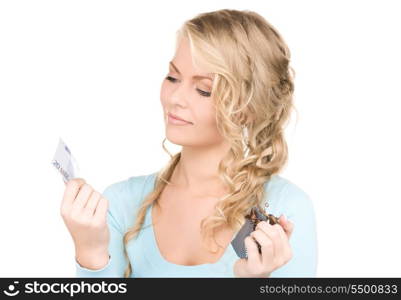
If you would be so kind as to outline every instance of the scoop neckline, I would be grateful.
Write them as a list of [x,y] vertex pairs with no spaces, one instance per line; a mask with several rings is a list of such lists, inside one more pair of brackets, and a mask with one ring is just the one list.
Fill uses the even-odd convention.
[[[158,246],[156,239],[152,221],[152,213],[153,203],[148,206],[145,217],[145,223],[150,227],[150,231],[148,237],[150,244],[150,249],[147,250],[151,253],[153,258],[157,258],[158,262],[151,260],[152,264],[156,267],[160,267],[160,263],[165,267],[175,268],[185,270],[194,269],[192,270],[201,269],[206,269],[212,267],[222,267],[219,265],[224,265],[229,266],[231,262],[236,261],[239,257],[232,246],[232,242],[238,234],[239,230],[235,233],[231,241],[226,248],[223,254],[218,261],[212,263],[208,263],[193,265],[183,265],[170,262],[163,257]],[[154,189],[158,172],[155,172],[148,175],[145,181],[145,189],[146,190],[142,191],[147,193]],[[265,182],[265,187],[271,183],[273,179],[279,178],[279,175],[273,174],[270,180],[266,184]],[[142,193],[142,199],[144,196]]]
[[[165,259],[161,253],[158,245],[153,227],[152,218],[152,213],[153,203],[148,207],[146,215],[149,227],[150,232],[149,232],[151,243],[151,249],[153,256],[157,258],[159,262],[165,266],[184,269],[203,269],[211,267],[218,266],[221,264],[226,264],[233,257],[239,259],[236,254],[232,246],[231,242],[229,243],[220,259],[213,263],[207,263],[192,265],[187,265],[177,264],[169,261]],[[237,231],[233,238],[234,239],[237,233]]]

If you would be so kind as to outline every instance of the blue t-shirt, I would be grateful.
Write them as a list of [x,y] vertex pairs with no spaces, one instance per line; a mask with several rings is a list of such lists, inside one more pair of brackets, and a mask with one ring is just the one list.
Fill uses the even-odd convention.
[[[308,194],[295,184],[276,173],[265,183],[266,195],[269,204],[267,209],[269,213],[279,216],[283,213],[294,223],[294,229],[290,239],[293,256],[289,262],[272,272],[270,277],[315,277],[317,266],[317,244],[316,223],[313,203]],[[123,250],[123,234],[134,224],[136,212],[146,195],[153,190],[157,172],[148,175],[136,176],[109,185],[102,194],[109,202],[107,221],[110,233],[109,252],[110,256],[108,264],[103,268],[95,270],[84,268],[75,260],[77,277],[124,277],[124,273],[127,263]],[[233,266],[238,257],[230,243],[218,262],[195,265],[181,265],[172,263],[164,259],[159,250],[152,227],[151,206],[147,210],[143,228],[136,237],[129,241],[127,251],[133,271],[130,277],[234,277]]]

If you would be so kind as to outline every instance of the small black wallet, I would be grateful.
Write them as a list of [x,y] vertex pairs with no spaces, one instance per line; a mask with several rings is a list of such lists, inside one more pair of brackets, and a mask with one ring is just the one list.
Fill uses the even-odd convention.
[[[238,232],[234,239],[232,240],[231,244],[237,255],[241,258],[247,258],[247,253],[245,245],[244,240],[251,232],[255,230],[257,224],[261,221],[266,221],[268,220],[271,225],[278,223],[278,218],[271,214],[267,214],[263,212],[256,206],[251,209],[251,213],[245,216],[245,223]],[[256,241],[258,248],[260,254],[261,252],[261,248],[260,244]]]

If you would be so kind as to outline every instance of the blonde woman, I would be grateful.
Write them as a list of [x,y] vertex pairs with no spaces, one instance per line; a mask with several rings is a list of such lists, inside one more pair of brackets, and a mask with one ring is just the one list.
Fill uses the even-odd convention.
[[[75,244],[77,277],[312,277],[316,274],[317,250],[314,208],[310,197],[299,187],[279,174],[287,160],[287,146],[283,132],[293,107],[293,81],[289,50],[279,32],[256,12],[224,9],[200,14],[184,23],[177,34],[175,55],[168,64],[168,73],[162,83],[160,97],[164,115],[166,137],[161,144],[171,157],[167,166],[151,174],[136,176],[111,184],[100,194],[81,178],[71,180],[67,183],[61,207],[61,214]],[[263,220],[244,240],[248,257],[239,258],[231,243],[244,223],[245,217],[256,206],[279,217],[279,224],[271,225]],[[165,139],[183,147],[179,153],[171,155],[164,146]]]

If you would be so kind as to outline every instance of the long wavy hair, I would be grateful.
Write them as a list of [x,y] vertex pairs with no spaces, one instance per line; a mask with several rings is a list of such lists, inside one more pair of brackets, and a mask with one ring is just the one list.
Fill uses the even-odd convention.
[[[211,95],[216,113],[216,121],[219,132],[230,143],[230,149],[220,163],[218,170],[221,180],[227,185],[229,192],[218,200],[213,214],[201,221],[201,232],[204,239],[213,238],[216,230],[224,226],[228,226],[236,231],[242,226],[245,217],[255,205],[268,207],[264,185],[272,175],[281,171],[288,161],[288,150],[283,131],[287,124],[293,108],[293,98],[295,73],[290,64],[290,51],[279,32],[258,13],[247,10],[242,11],[227,9],[202,13],[185,22],[176,33],[176,49],[181,38],[185,37],[189,39],[194,65],[215,74]],[[153,204],[158,204],[158,199],[167,184],[171,184],[170,180],[174,170],[181,157],[181,151],[173,155],[165,148],[165,137],[161,146],[169,154],[170,159],[166,166],[157,172],[155,187],[144,199],[136,214],[135,222],[124,235],[124,253],[128,263],[123,277],[130,277],[133,270],[127,254],[126,247],[129,241],[137,235],[143,226],[147,209]],[[219,250],[209,250],[214,253]]]

